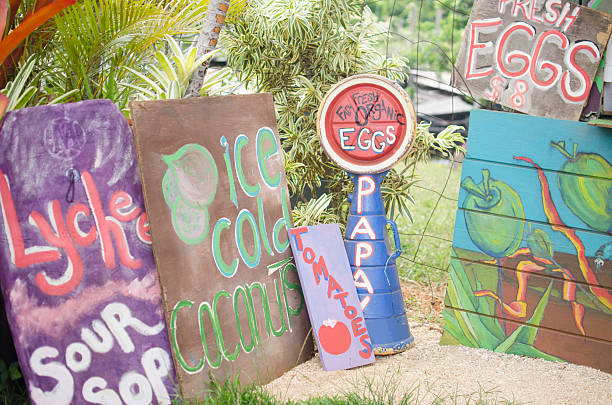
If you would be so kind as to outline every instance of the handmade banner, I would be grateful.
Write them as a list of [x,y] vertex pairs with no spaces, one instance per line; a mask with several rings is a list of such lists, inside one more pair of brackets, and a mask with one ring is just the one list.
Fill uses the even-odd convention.
[[3,226],[0,235],[0,279],[8,316],[21,367],[33,403],[59,405],[80,403],[147,404],[153,403],[169,404],[175,392],[175,378],[161,300],[161,293],[155,268],[132,136],[128,122],[110,100],[97,100],[73,104],[29,108],[6,113],[0,133],[0,199]]
[[528,114],[564,119],[577,120],[589,96],[590,89],[612,29],[612,18],[607,13],[578,5],[566,0],[481,0],[475,1],[456,65],[459,74],[455,75],[452,84],[476,98],[484,98]]
[[305,297],[309,315],[323,368],[327,371],[351,368],[371,363],[375,361],[371,340],[365,325],[363,314],[339,227],[336,223],[290,229],[290,241]]
[[150,215],[153,242],[163,293],[163,297],[179,384],[184,396],[200,396],[207,387],[209,374],[220,381],[238,376],[242,383],[267,383],[311,356],[312,347],[306,340],[310,326],[295,266],[292,262],[287,230],[292,224],[280,141],[277,133],[272,96],[268,94],[134,103],[132,107],[137,145],[147,208]]
[[466,159],[463,163],[462,176],[455,227],[451,265],[444,310],[445,328],[441,343],[485,348],[496,351],[588,365],[608,372],[612,371],[612,215],[610,208],[612,188],[612,130],[596,127],[583,123],[480,110],[471,113]]

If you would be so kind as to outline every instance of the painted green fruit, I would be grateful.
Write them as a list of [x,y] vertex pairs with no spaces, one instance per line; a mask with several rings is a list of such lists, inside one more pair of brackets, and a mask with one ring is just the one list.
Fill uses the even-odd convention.
[[553,260],[554,250],[552,242],[550,238],[546,232],[536,227],[531,233],[530,231],[526,237],[527,245],[529,249],[534,256],[542,259]]
[[213,157],[207,149],[197,144],[186,144],[173,154],[162,156],[163,161],[169,166],[162,180],[162,191],[166,202],[171,212],[172,224],[176,233],[183,242],[193,245],[203,242],[207,236],[210,229],[208,207],[214,200],[218,185],[218,173]]
[[195,208],[203,208],[211,204],[214,198],[217,189],[218,179],[218,175],[216,165],[212,156],[208,150],[202,146],[197,144],[187,144],[171,155],[162,156],[163,161],[167,164],[172,175],[176,182],[177,189],[184,202]]
[[574,145],[573,155],[565,150],[565,142],[562,141],[558,143],[551,142],[551,145],[561,152],[568,159],[562,166],[558,175],[558,184],[563,199],[568,208],[581,220],[587,225],[593,229],[604,232],[612,232],[612,165],[600,155],[595,153],[577,153],[577,144]]
[[483,252],[492,257],[501,258],[515,253],[519,247],[523,238],[525,214],[520,197],[512,188],[502,181],[491,178],[489,170],[483,169],[481,182],[477,185],[471,177],[465,177],[460,186],[468,192],[463,204],[465,219],[469,235],[474,244]]

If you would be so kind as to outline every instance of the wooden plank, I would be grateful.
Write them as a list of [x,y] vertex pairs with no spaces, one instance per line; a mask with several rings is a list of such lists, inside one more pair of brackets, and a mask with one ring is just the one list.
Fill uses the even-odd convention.
[[[502,265],[513,268],[522,260],[539,260],[546,265],[548,261],[553,261],[570,272],[576,281],[589,285],[607,288],[612,288],[612,262],[609,257],[609,253],[612,237],[606,234],[576,231],[577,239],[581,241],[586,250],[584,259],[579,259],[576,246],[566,237],[545,224],[500,217],[483,213],[473,212],[469,214],[473,222],[471,235],[465,221],[464,211],[460,210],[457,215],[454,233],[453,255],[471,261],[496,261],[494,254],[499,256]],[[523,226],[523,234],[517,237],[514,233]],[[536,251],[536,258],[530,248]],[[558,278],[563,278],[562,274],[558,274]]]
[[[460,207],[471,210],[487,212],[504,216],[513,216],[533,221],[565,226],[572,228],[607,233],[612,232],[612,179],[606,179],[581,175],[547,171],[540,171],[530,168],[487,162],[466,160],[463,164],[461,186],[458,199]],[[558,214],[554,216],[549,209],[551,203]],[[549,191],[550,199],[544,197],[543,192]],[[485,189],[488,175],[489,189]],[[499,201],[497,205],[492,205],[492,201]]]
[[452,345],[461,344],[471,347],[484,347],[494,351],[533,357],[542,358],[553,361],[564,361],[589,366],[609,373],[612,372],[612,343],[591,338],[569,334],[544,328],[538,328],[513,321],[506,321],[506,326],[508,333],[508,338],[487,338],[493,335],[486,329],[485,325],[501,330],[501,322],[496,318],[472,313],[447,307],[443,313],[446,320],[444,332],[440,344]]
[[[455,228],[452,265],[446,299],[444,341],[549,359],[560,358],[609,370],[612,365],[601,361],[601,357],[610,357],[612,294],[612,273],[609,261],[612,257],[612,212],[609,205],[612,185],[612,130],[582,123],[479,110],[471,112],[467,152],[464,162]],[[564,109],[540,93],[536,98],[556,111],[551,115],[541,110],[529,113],[572,119],[572,114],[559,113]],[[512,7],[520,18],[523,3],[509,1],[504,7]],[[473,31],[484,41],[496,35]],[[475,8],[472,18],[485,5],[492,2],[482,1]],[[520,323],[532,325],[513,332]],[[499,300],[508,305],[502,314]],[[516,37],[522,27],[509,36]],[[526,100],[537,94],[528,92]],[[530,25],[541,35],[538,26]],[[474,34],[468,26],[468,36]],[[475,69],[487,69],[482,64]]]
[[365,325],[363,313],[354,283],[350,265],[345,250],[340,228],[336,223],[290,229],[290,240],[313,331],[316,340],[323,369],[328,371],[351,368],[375,362],[371,340]]
[[134,103],[132,109],[145,198],[150,218],[154,250],[162,287],[165,310],[180,388],[185,397],[202,396],[210,375],[220,381],[239,376],[241,383],[265,383],[279,376],[312,355],[311,345],[305,344],[310,327],[294,264],[288,262],[291,258],[287,230],[291,223],[283,161],[271,94],[248,95]]
[[[469,133],[467,147],[467,159],[492,161],[514,165],[533,167],[533,165],[525,161],[515,159],[515,156],[523,156],[531,159],[541,167],[547,170],[579,173],[605,178],[612,178],[612,130],[593,126],[586,123],[535,117],[525,115],[483,110],[475,110],[470,113]],[[581,173],[580,165],[571,164],[570,160],[561,150],[563,141],[565,145],[565,150],[570,156],[574,156],[574,145],[576,145],[577,155],[582,163],[603,159],[600,163],[601,168],[595,173]],[[602,158],[596,158],[589,154],[597,154]],[[551,142],[561,145],[556,148]]]
[[466,29],[456,65],[459,75],[454,75],[453,85],[468,92],[473,97],[487,99],[528,114],[564,119],[578,120],[588,95],[612,28],[612,22],[608,14],[562,0],[545,6],[538,0],[516,1],[480,0],[474,4]]
[[612,128],[612,119],[606,118],[598,118],[600,119],[595,119],[588,121],[588,124],[591,125],[604,128]]
[[161,294],[151,247],[132,134],[124,116],[110,100],[93,100],[79,103],[29,108],[8,112],[4,118],[0,135],[0,199],[3,225],[0,229],[0,282],[21,367],[33,404],[78,404],[103,401],[110,403],[149,403],[170,404],[175,392],[175,378],[161,302]]
[[[567,333],[575,334],[612,342],[612,301],[609,308],[586,286],[566,279],[551,278],[552,270],[540,265],[535,261],[521,261],[514,270],[506,267],[499,268],[489,263],[469,262],[455,258],[451,260],[451,271],[454,273],[450,280],[455,284],[460,277],[466,278],[472,290],[473,298],[477,303],[476,312],[491,315],[491,305],[494,305],[494,315],[499,319],[518,321]],[[533,324],[530,319],[547,288],[552,282],[552,289],[543,317],[538,325]],[[463,301],[453,304],[448,295],[445,300],[445,306],[466,310],[473,310],[473,306]],[[612,290],[608,289],[604,292],[612,298]],[[602,295],[601,288],[594,291]],[[498,284],[500,273],[502,284]],[[500,298],[504,305],[499,302]]]
[[[604,78],[606,54],[605,53],[600,64],[593,82],[588,100],[582,112],[581,119],[586,118],[599,117],[602,110],[602,102],[605,97],[601,97],[604,92]],[[612,0],[589,0],[586,6],[608,13],[612,12]],[[606,49],[610,43],[610,39],[606,47]]]

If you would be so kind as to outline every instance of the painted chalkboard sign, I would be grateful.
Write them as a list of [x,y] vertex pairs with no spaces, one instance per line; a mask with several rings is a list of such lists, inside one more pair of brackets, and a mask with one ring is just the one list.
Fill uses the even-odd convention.
[[175,379],[161,301],[161,293],[155,268],[132,136],[128,123],[113,103],[107,99],[72,104],[29,108],[7,113],[3,121],[0,134],[0,200],[3,226],[0,230],[0,282],[21,367],[33,404],[68,404],[97,403],[130,404],[169,403],[175,391]]
[[360,302],[356,289],[341,233],[337,223],[290,229],[290,239],[313,330],[323,368],[328,371],[351,368],[375,362],[371,340],[366,327]]
[[292,224],[281,148],[277,130],[271,94],[249,95],[133,103],[132,109],[146,204],[150,217],[153,245],[163,292],[163,298],[179,385],[185,397],[200,396],[207,387],[209,374],[221,381],[238,376],[242,383],[266,383],[312,355],[312,345],[305,343],[310,327],[295,266],[292,261],[287,230]]
[[612,29],[612,19],[609,14],[579,5],[566,0],[479,0],[474,3],[456,65],[458,71],[453,80],[453,85],[468,92],[473,97],[487,99],[525,113],[562,119],[577,120],[589,96],[590,89]]
[[612,212],[610,208],[612,188],[612,130],[594,127],[584,123],[478,110],[471,113],[466,159],[463,164],[459,208],[456,218],[450,276],[445,302],[443,343],[487,348],[496,351],[588,365],[612,372]]

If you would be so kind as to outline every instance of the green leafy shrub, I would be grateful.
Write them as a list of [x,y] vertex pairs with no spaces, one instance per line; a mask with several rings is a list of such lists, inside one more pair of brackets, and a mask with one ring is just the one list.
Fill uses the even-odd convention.
[[[324,193],[331,195],[331,203],[324,213],[331,222],[345,222],[348,205],[346,199],[353,187],[348,175],[328,159],[321,148],[316,131],[316,113],[325,94],[334,84],[347,77],[359,73],[379,74],[393,80],[404,81],[408,66],[405,58],[385,58],[379,46],[386,33],[385,27],[377,22],[375,17],[363,2],[355,0],[252,0],[248,5],[240,19],[228,25],[223,38],[229,66],[236,70],[238,76],[249,88],[259,92],[271,92],[274,97],[280,134],[285,154],[286,170],[290,193],[305,202],[311,198],[318,198]],[[399,214],[409,215],[411,178],[391,169],[383,184],[383,197],[392,217]],[[407,157],[404,165],[409,167],[417,160],[426,159],[430,147],[436,147],[446,154],[464,140],[454,126],[441,141],[428,132],[428,124],[418,125],[416,145]]]

